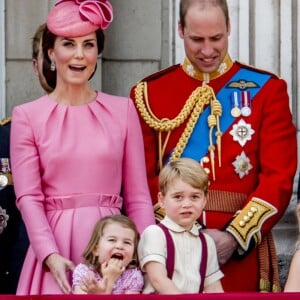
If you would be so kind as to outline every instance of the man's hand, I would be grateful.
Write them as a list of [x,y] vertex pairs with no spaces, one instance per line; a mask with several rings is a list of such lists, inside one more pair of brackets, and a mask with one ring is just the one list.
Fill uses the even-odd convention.
[[72,293],[71,292],[71,287],[67,278],[67,277],[66,273],[69,271],[73,271],[75,267],[72,261],[69,260],[62,256],[57,253],[53,253],[48,256],[45,260],[45,264],[47,265],[50,270],[52,275],[59,286],[63,293],[68,294]]
[[209,234],[207,235],[211,236],[214,241],[216,245],[217,252],[219,264],[222,265],[226,263],[231,257],[235,250],[237,249],[238,245],[237,241],[234,238],[231,234],[225,231],[221,231],[216,229],[206,229],[202,232]]

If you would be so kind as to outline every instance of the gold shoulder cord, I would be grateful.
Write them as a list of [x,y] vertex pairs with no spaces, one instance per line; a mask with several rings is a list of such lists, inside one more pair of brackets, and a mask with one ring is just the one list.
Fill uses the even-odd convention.
[[11,117],[6,117],[8,118],[5,118],[1,120],[0,121],[0,125],[3,126],[10,122],[11,122]]
[[[150,107],[148,99],[147,84],[146,82],[139,82],[135,89],[135,100],[137,108],[141,116],[147,125],[155,130],[159,132],[159,167],[162,168],[162,160],[171,131],[178,127],[189,117],[187,124],[178,142],[170,159],[171,161],[180,157],[191,135],[200,115],[203,111],[204,106],[211,103],[211,114],[208,118],[208,124],[210,128],[210,144],[209,148],[213,173],[213,177],[215,180],[214,163],[213,157],[214,153],[214,147],[212,141],[212,133],[213,127],[217,126],[217,134],[216,132],[217,139],[219,162],[220,165],[221,145],[221,134],[219,123],[219,118],[222,113],[222,108],[220,103],[216,98],[213,89],[206,84],[196,88],[191,94],[179,114],[171,120],[167,118],[159,119],[154,115]],[[161,136],[162,132],[167,132],[163,147],[161,141]]]

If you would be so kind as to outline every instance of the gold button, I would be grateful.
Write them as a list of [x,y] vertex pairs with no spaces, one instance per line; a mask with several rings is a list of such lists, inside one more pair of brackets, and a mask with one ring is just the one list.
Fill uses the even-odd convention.
[[204,168],[204,171],[207,173],[205,174],[210,174],[210,169],[208,168]]
[[254,214],[255,213],[258,211],[257,207],[253,206],[252,205],[251,210]]
[[239,223],[240,227],[244,227],[245,226],[245,222],[244,221],[240,221]]
[[249,216],[244,216],[243,218],[245,222],[248,222],[250,220]]
[[205,163],[209,163],[210,160],[209,157],[205,156],[201,159],[201,162]]

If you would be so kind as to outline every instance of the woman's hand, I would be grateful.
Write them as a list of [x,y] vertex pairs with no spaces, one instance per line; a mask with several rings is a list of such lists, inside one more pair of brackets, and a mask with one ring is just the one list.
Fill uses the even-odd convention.
[[71,287],[66,274],[69,271],[73,271],[75,267],[72,261],[69,260],[62,256],[57,253],[52,253],[54,254],[50,254],[45,260],[45,263],[48,267],[49,268],[52,275],[59,286],[63,293],[68,294],[72,293],[71,292]]

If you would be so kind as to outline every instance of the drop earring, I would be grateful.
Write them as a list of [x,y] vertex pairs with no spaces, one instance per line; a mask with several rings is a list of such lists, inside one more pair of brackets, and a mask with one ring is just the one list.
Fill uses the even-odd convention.
[[54,61],[51,61],[50,69],[51,71],[55,71],[56,70],[56,66]]

